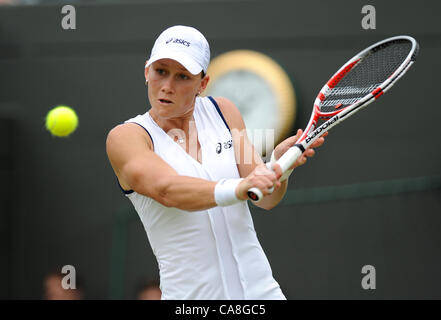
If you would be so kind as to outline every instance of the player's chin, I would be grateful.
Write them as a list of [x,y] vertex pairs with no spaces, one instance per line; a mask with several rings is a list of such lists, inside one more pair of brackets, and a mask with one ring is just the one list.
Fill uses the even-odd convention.
[[152,107],[160,116],[164,116],[164,117],[172,115],[176,110],[177,109],[175,104],[168,104],[166,105],[158,103],[154,103],[153,102]]

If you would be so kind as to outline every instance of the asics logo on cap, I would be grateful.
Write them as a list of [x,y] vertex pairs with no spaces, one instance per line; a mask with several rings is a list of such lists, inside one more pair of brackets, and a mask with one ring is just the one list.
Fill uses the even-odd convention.
[[171,38],[165,42],[167,43],[165,44],[174,43],[178,43],[186,46],[189,47],[191,43],[188,41],[181,39],[175,38],[177,39]]

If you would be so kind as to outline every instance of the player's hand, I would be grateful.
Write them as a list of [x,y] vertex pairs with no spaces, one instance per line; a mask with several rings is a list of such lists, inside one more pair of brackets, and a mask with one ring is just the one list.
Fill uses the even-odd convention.
[[[314,156],[315,152],[314,148],[320,147],[324,143],[325,139],[329,132],[326,132],[319,138],[308,148],[304,152],[290,168],[293,169],[306,163],[307,159]],[[286,139],[277,145],[274,151],[274,155],[277,161],[290,147],[296,144],[297,140],[300,138],[304,131],[298,128],[297,134]]]
[[240,182],[236,188],[236,195],[239,199],[244,200],[248,200],[248,195],[247,193],[249,189],[255,187],[262,191],[263,197],[271,193],[270,189],[274,186],[274,189],[280,188],[281,184],[279,180],[282,174],[282,171],[279,165],[274,165],[273,168],[274,171],[268,169],[264,164],[260,164],[245,178]]

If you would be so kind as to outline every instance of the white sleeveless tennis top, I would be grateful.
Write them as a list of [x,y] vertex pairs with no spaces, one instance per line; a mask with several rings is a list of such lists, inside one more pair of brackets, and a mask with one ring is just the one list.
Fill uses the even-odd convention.
[[[132,191],[125,191],[126,196],[131,200],[143,224],[153,251],[158,261],[162,299],[190,300],[197,299],[285,299],[278,283],[274,280],[269,263],[257,238],[250,212],[246,201],[227,207],[215,207],[207,210],[192,212],[166,207],[151,198]],[[222,178],[240,178],[235,159],[231,133],[225,120],[214,99],[210,97],[198,97],[195,104],[194,115],[202,157],[202,165],[188,154],[163,131],[150,116],[148,112],[126,121],[137,123],[148,132],[153,142],[154,151],[181,175],[196,177],[217,182]]]

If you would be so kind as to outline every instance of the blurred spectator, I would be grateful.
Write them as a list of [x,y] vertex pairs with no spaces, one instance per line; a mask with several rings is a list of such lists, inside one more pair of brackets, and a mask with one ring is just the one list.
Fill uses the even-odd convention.
[[159,281],[149,281],[147,282],[145,281],[141,283],[142,284],[138,287],[137,294],[137,299],[140,300],[160,300],[161,298],[161,291],[159,285]]
[[82,300],[84,295],[82,287],[77,278],[76,283],[76,289],[64,289],[62,286],[62,280],[64,275],[54,272],[47,274],[44,280],[44,299],[49,300]]
[[34,5],[38,3],[40,1],[36,0],[0,0],[0,5]]
[[72,5],[78,3],[85,2],[85,0],[0,0],[0,5],[38,5],[42,4],[43,5],[50,4],[54,5],[65,4],[70,4]]
[[18,1],[16,0],[0,0],[0,5],[7,5],[18,4]]

